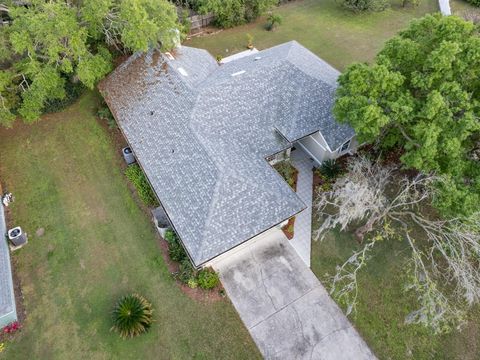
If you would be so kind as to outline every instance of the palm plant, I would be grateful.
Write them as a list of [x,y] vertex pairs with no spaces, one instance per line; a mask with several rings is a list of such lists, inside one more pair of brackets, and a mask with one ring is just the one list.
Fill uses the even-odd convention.
[[130,338],[141,334],[147,331],[150,327],[152,323],[152,316],[153,312],[152,305],[142,296],[138,294],[130,294],[122,297],[116,304],[112,313],[113,315],[113,325],[111,330],[119,333],[123,339]]
[[341,171],[342,170],[340,165],[334,160],[332,159],[328,159],[330,160],[323,161],[320,167],[320,173],[325,176],[329,179],[333,179],[339,175]]

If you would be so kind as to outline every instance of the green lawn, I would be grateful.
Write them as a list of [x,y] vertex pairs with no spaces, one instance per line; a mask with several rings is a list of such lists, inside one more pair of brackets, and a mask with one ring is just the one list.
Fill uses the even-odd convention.
[[[378,244],[373,257],[359,277],[360,290],[358,299],[357,314],[350,318],[362,336],[375,353],[381,359],[415,359],[476,360],[480,359],[480,345],[478,341],[478,335],[480,331],[480,311],[478,307],[472,310],[466,328],[461,332],[456,331],[444,336],[432,336],[427,329],[418,325],[405,325],[404,320],[406,315],[417,308],[414,295],[405,292],[402,285],[405,275],[405,266],[408,255],[408,245],[398,240],[392,240]],[[331,231],[322,242],[318,241],[312,241],[312,251],[311,266],[313,271],[328,288],[327,274],[333,275],[335,271],[335,266],[343,264],[353,251],[359,248],[357,241],[351,233]]]
[[[99,98],[95,93],[88,93],[66,111],[48,116],[32,126],[17,123],[13,130],[0,129],[0,177],[17,198],[12,208],[14,225],[21,225],[29,235],[29,244],[13,255],[16,260],[24,294],[27,317],[22,331],[14,342],[6,344],[6,350],[0,358],[11,359],[249,359],[261,357],[231,304],[226,300],[209,304],[201,304],[184,295],[171,277],[161,256],[156,235],[147,215],[138,206],[121,171],[121,159],[109,133],[94,116]],[[134,290],[145,296],[153,303],[155,323],[149,333],[131,340],[123,340],[110,331],[110,310],[120,295]],[[45,235],[37,238],[34,231],[41,227],[45,228]]]
[[384,12],[377,13],[355,14],[341,8],[335,0],[299,0],[280,7],[274,11],[283,16],[283,22],[273,33],[264,29],[265,19],[260,19],[254,23],[219,32],[213,35],[195,37],[185,43],[185,45],[207,49],[213,56],[220,55],[225,56],[245,49],[247,42],[246,34],[249,33],[254,36],[254,44],[258,49],[262,49],[291,40],[296,40],[337,68],[342,71],[349,63],[356,61],[370,61],[380,49],[385,41],[391,37],[399,30],[407,26],[410,20],[430,12],[438,11],[438,0],[421,0],[419,7],[402,9],[400,0],[393,0],[391,9]]

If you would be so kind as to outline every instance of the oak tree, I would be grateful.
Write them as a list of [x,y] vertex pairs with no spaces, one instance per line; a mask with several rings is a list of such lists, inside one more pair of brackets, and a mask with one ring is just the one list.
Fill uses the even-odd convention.
[[434,200],[437,207],[445,214],[457,216],[468,216],[477,210],[480,202],[480,39],[478,27],[455,16],[442,17],[439,13],[413,21],[409,27],[387,42],[373,64],[355,63],[340,76],[334,113],[339,121],[350,124],[355,130],[360,142],[379,142],[382,147],[399,149],[403,153],[401,160],[405,167],[417,169],[425,173],[434,173],[442,178],[437,187],[442,190]]

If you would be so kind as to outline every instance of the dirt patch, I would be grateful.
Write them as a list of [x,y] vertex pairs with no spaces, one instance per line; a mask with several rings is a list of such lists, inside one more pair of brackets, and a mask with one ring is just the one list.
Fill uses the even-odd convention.
[[[226,298],[225,291],[221,283],[215,288],[211,290],[206,290],[199,288],[191,288],[177,280],[176,279],[176,284],[182,291],[184,293],[192,299],[199,302],[206,304],[212,303],[223,300]],[[169,271],[172,275],[179,271],[179,264],[176,262],[170,259],[168,252],[168,243],[162,238],[158,234],[158,240],[159,246],[161,250],[162,256],[166,264]]]
[[208,26],[210,27],[206,27],[199,29],[199,31],[192,33],[188,35],[186,40],[190,40],[191,38],[198,37],[213,35],[217,34],[223,31],[223,29],[212,27]]

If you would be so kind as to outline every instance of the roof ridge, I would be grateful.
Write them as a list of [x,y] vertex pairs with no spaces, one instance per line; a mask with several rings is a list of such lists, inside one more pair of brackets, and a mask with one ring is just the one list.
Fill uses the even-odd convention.
[[[242,177],[236,170],[231,170],[221,176],[220,181],[217,181],[214,197],[212,197],[213,200],[209,208],[209,215],[207,221],[202,231],[202,240],[201,246],[199,250],[200,255],[204,258],[204,248],[203,246],[206,238],[205,233],[209,228],[210,221],[211,219],[210,214],[212,210],[212,205],[215,205],[218,198],[218,185],[222,183],[227,177],[228,174],[233,178],[243,183],[246,183],[250,188],[254,188],[259,191],[263,191],[271,197],[274,198],[279,198],[279,192],[274,191],[272,187],[263,187],[257,186],[257,184],[252,178],[248,177]],[[283,185],[281,186],[286,186],[296,199],[302,206],[302,212],[307,206],[303,201],[298,195],[287,183],[275,169],[270,165],[266,159],[263,159],[264,164],[267,169],[275,174],[279,178]],[[272,227],[268,226],[264,231]],[[275,224],[271,225],[274,226]]]

